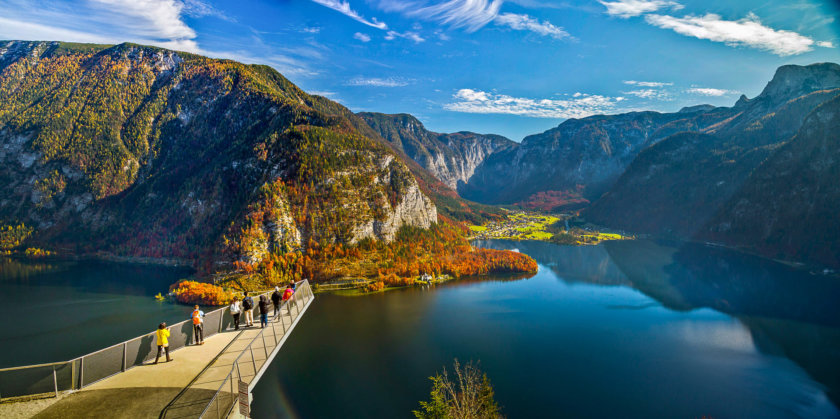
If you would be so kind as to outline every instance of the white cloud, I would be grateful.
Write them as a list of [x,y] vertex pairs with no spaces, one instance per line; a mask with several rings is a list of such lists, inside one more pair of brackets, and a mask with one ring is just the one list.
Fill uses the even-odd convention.
[[365,43],[369,42],[372,39],[369,35],[358,32],[356,32],[353,36],[353,38]]
[[339,0],[311,0],[314,2],[321,5],[341,13],[359,22],[372,27],[383,30],[387,30],[388,26],[384,22],[380,22],[375,18],[368,20],[363,17],[351,8],[348,2]]
[[671,82],[655,82],[643,81],[627,80],[622,82],[625,84],[642,87],[658,87],[671,86],[674,84]]
[[321,29],[320,27],[314,26],[311,27],[307,26],[302,29],[302,32],[307,33],[313,34],[317,34],[320,33]]
[[834,48],[834,46],[832,42],[828,41],[818,41],[820,42],[816,42],[816,45],[820,47],[829,48]]
[[321,96],[329,98],[333,98],[337,97],[335,92],[327,91],[321,91],[314,90],[307,92],[310,93],[308,94]]
[[560,40],[570,38],[570,34],[560,27],[554,25],[549,22],[542,22],[527,15],[523,15],[511,13],[505,13],[495,17],[495,23],[503,26],[507,26],[515,30],[524,30],[533,32],[543,36],[548,36]]
[[645,20],[650,24],[665,29],[671,29],[680,34],[727,44],[731,46],[744,46],[766,51],[782,56],[801,54],[812,50],[813,40],[796,32],[784,30],[776,30],[763,25],[755,14],[751,13],[746,17],[735,21],[725,20],[715,14],[707,14],[703,16],[686,16],[682,18],[654,14],[645,16]]
[[669,93],[663,90],[657,89],[639,89],[637,90],[627,91],[622,93],[638,97],[644,99],[668,100],[672,99]]
[[412,80],[407,79],[390,77],[388,78],[369,78],[357,77],[347,82],[347,85],[352,86],[386,87],[403,87],[409,85]]
[[52,40],[103,43],[118,43],[130,41],[178,50],[200,53],[201,51],[196,41],[197,33],[181,19],[184,7],[183,3],[173,0],[90,0],[67,8],[19,3],[10,5],[0,20],[0,37],[7,39]]
[[598,1],[607,8],[606,13],[609,15],[621,18],[628,18],[656,11],[665,8],[670,8],[676,10],[683,9],[682,5],[674,1],[654,0],[621,0],[613,2],[608,2]]
[[494,20],[497,16],[504,0],[454,0],[450,0],[443,3],[416,8],[412,7],[414,3],[385,2],[390,9],[401,11],[408,16],[438,21],[453,27],[464,28],[468,32],[474,32]]
[[91,0],[92,3],[99,3],[106,7],[103,11],[122,17],[130,18],[122,21],[123,27],[138,35],[154,38],[160,38],[174,40],[194,39],[197,33],[181,20],[181,12],[183,8],[183,4],[174,0]]
[[443,105],[445,109],[458,112],[488,114],[507,114],[541,118],[580,118],[613,110],[616,104],[624,100],[624,97],[607,97],[599,95],[582,95],[576,96],[572,99],[541,99],[521,98],[470,89],[461,89],[453,96],[454,102]]
[[420,43],[425,41],[425,39],[421,37],[418,33],[409,31],[402,33],[394,31],[388,31],[385,37],[386,40],[393,40],[397,38],[397,37],[411,40],[416,43]]
[[696,88],[691,88],[687,90],[688,93],[697,94],[707,96],[722,96],[737,93],[734,91],[724,89],[710,88],[700,88],[694,87]]

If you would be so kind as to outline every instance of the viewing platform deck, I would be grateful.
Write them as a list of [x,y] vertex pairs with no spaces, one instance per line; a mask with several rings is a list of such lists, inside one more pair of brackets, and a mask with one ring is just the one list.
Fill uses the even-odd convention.
[[234,330],[232,319],[226,307],[205,314],[205,345],[186,345],[192,340],[192,325],[190,321],[170,326],[170,354],[174,360],[166,363],[164,355],[158,364],[153,364],[157,349],[153,334],[142,336],[67,362],[0,369],[0,398],[50,394],[54,398],[0,403],[0,417],[71,418],[213,418],[242,417],[238,403],[248,401],[252,390],[315,297],[307,281],[299,283],[293,297],[282,305],[277,316],[269,315],[268,327],[259,327],[259,310],[255,307],[254,326]]

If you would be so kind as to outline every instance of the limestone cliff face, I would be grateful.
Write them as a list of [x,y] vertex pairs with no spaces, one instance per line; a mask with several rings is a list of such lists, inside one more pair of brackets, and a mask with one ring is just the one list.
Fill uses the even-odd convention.
[[428,131],[421,122],[411,115],[403,114],[392,115],[377,113],[364,112],[357,114],[363,119],[378,133],[448,186],[457,190],[461,185],[466,184],[473,175],[476,169],[488,156],[497,151],[517,147],[516,143],[504,137],[496,135],[485,135],[466,132],[443,134]]
[[391,241],[401,226],[427,227],[438,220],[436,206],[422,193],[408,167],[387,146],[359,131],[346,115],[354,115],[339,104],[306,94],[272,69],[130,44],[104,46],[38,42],[4,41],[0,43],[0,226],[23,223],[35,228],[32,243],[70,251],[104,251],[126,256],[161,257],[258,263],[270,253],[304,249],[310,240],[323,243],[350,243],[366,238]]

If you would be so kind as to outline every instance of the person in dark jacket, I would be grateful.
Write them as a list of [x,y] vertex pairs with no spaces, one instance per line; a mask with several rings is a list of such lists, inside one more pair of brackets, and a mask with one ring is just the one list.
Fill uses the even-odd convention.
[[271,295],[271,299],[274,307],[273,313],[274,311],[274,316],[277,316],[278,312],[279,312],[280,304],[282,297],[279,286],[275,286],[275,290],[274,291]]
[[267,325],[268,305],[268,300],[264,294],[260,296],[259,301],[260,319],[261,327],[263,328]]
[[247,290],[244,294],[244,297],[242,303],[242,310],[245,316],[244,317],[245,322],[248,327],[253,326],[253,312],[254,304],[253,299],[249,296]]

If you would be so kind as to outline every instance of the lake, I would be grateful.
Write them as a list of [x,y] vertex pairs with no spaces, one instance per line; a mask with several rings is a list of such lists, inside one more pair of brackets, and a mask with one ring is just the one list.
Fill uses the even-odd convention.
[[840,417],[837,407],[840,380],[840,280],[804,274],[772,262],[719,249],[690,244],[677,248],[646,241],[610,242],[598,246],[572,247],[539,242],[495,242],[479,243],[488,248],[517,249],[534,257],[540,265],[538,274],[528,279],[499,278],[458,281],[426,290],[415,288],[362,297],[319,296],[254,391],[254,417],[409,417],[432,387],[428,377],[457,358],[463,362],[477,360],[494,385],[497,400],[508,417],[596,417],[731,418]]
[[[539,261],[539,273],[527,279],[505,276],[455,281],[427,289],[413,288],[360,297],[319,294],[254,391],[254,417],[409,417],[432,387],[428,377],[457,358],[462,362],[477,361],[490,378],[504,414],[509,417],[698,417],[733,418],[840,417],[840,281],[835,278],[809,275],[777,263],[721,249],[689,244],[674,246],[645,241],[609,242],[598,246],[572,247],[539,242],[479,242],[480,246],[523,251]],[[1,336],[0,364],[7,366],[69,359],[152,330],[159,321],[175,322],[186,318],[189,307],[156,302],[153,296],[190,272],[171,268],[94,262],[31,262],[0,258],[0,311],[10,325]]]
[[172,324],[189,318],[191,307],[155,301],[153,297],[159,292],[166,294],[170,284],[190,275],[191,271],[187,269],[147,265],[90,261],[28,260],[0,257],[0,318],[4,319],[6,326],[0,336],[0,368],[68,360],[155,330],[161,320]]

